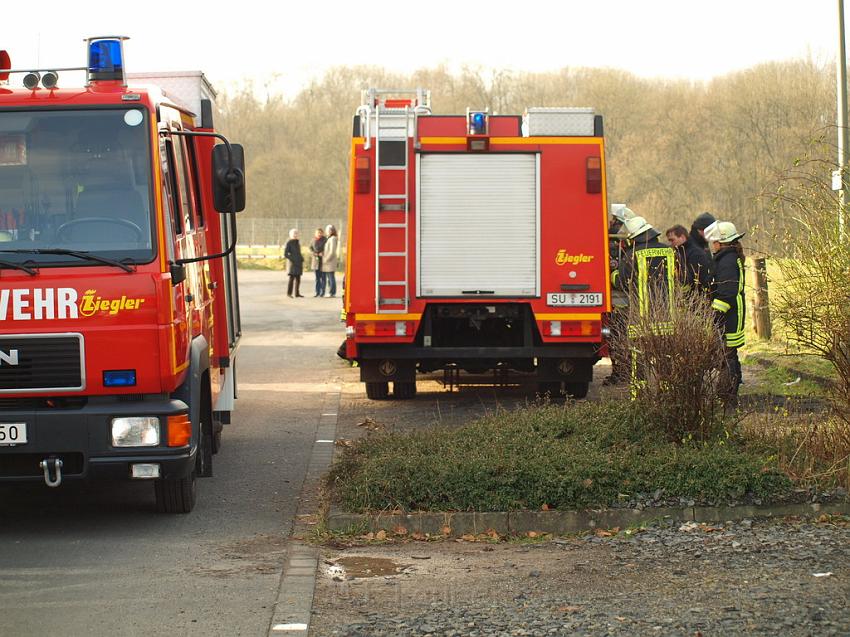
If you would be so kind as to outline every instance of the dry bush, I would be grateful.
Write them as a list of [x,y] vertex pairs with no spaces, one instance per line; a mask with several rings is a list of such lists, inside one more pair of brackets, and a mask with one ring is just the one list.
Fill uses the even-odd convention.
[[850,427],[850,287],[850,245],[848,241],[849,208],[845,204],[843,212],[845,227],[841,228],[838,220],[842,213],[837,194],[830,189],[829,173],[833,166],[823,162],[801,162],[785,178],[775,198],[776,211],[787,229],[778,235],[786,258],[777,259],[784,284],[773,294],[771,311],[784,328],[786,337],[789,342],[828,361],[836,371],[837,381],[831,389],[831,404],[836,414]]
[[619,342],[614,343],[614,351],[624,369],[632,369],[631,392],[636,404],[671,442],[692,439],[705,442],[723,430],[724,411],[721,396],[724,381],[727,377],[722,337],[714,323],[714,314],[706,295],[673,290],[672,314],[668,305],[666,291],[650,289],[648,310],[641,316],[636,298],[631,301],[628,315],[628,327],[619,330]]
[[762,447],[775,455],[778,467],[796,483],[824,488],[840,486],[850,490],[850,429],[844,420],[829,413],[817,413],[796,410],[792,407],[775,408],[771,411],[751,413],[741,421],[739,432],[749,446]]

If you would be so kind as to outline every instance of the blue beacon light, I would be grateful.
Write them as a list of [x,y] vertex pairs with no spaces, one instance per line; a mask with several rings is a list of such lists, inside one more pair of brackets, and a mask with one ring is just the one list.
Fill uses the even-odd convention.
[[480,112],[472,113],[471,122],[472,134],[484,134],[486,131],[486,119],[485,114]]
[[124,81],[123,52],[123,41],[126,37],[91,38],[88,42],[88,63],[89,81]]

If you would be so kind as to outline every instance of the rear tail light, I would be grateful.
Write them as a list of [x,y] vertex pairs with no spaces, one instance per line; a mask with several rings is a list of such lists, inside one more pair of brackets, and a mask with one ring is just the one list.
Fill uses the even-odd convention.
[[601,332],[601,322],[596,320],[567,320],[563,321],[542,321],[543,336],[561,337],[592,336],[599,336]]
[[356,321],[355,332],[357,336],[393,337],[400,336],[407,336],[412,333],[412,323],[408,321]]
[[358,194],[367,194],[370,192],[371,180],[371,163],[369,157],[357,157],[355,160],[355,192]]
[[598,194],[602,192],[602,175],[601,158],[599,157],[593,156],[586,159],[586,189],[588,194]]

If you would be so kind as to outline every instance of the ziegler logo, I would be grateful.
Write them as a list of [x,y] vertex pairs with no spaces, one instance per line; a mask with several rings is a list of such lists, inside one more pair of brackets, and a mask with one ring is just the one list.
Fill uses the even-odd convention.
[[7,352],[0,350],[0,366],[5,365],[15,366],[19,365],[19,353],[17,349],[12,349]]
[[135,310],[140,309],[141,305],[146,301],[142,298],[130,298],[123,296],[119,299],[104,299],[100,296],[96,296],[96,290],[90,289],[85,292],[82,297],[79,304],[79,310],[81,315],[87,317],[94,315],[97,311],[106,312],[111,315],[117,314],[121,311],[128,310]]
[[576,255],[570,254],[564,249],[560,249],[557,254],[555,261],[558,266],[562,266],[568,263],[575,265],[582,263],[589,263],[594,259],[594,255],[586,255],[583,253]]

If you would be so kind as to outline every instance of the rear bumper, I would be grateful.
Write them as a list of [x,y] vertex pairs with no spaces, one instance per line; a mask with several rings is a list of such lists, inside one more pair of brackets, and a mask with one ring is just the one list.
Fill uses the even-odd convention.
[[395,381],[407,382],[415,380],[417,370],[428,371],[454,366],[466,369],[492,369],[499,367],[534,373],[537,381],[589,382],[592,378],[592,367],[600,358],[601,343],[546,344],[523,347],[425,347],[409,344],[371,344],[358,346],[361,382]]
[[[127,480],[131,478],[130,467],[136,463],[154,463],[160,465],[160,476],[166,478],[180,478],[188,476],[194,467],[196,448],[194,437],[186,447],[170,448],[164,444],[167,439],[167,416],[187,413],[188,407],[182,401],[159,398],[130,402],[120,401],[113,398],[91,398],[87,405],[79,409],[0,410],[0,423],[20,422],[26,424],[28,443],[12,446],[0,446],[0,482],[36,482],[44,480],[43,471],[39,466],[39,461],[51,458],[62,459],[62,480]],[[158,416],[160,420],[160,446],[143,448],[116,448],[111,446],[111,424],[113,417]]]

